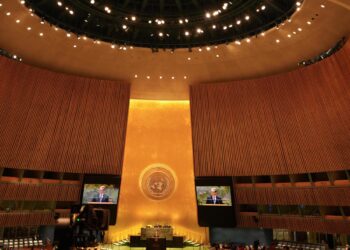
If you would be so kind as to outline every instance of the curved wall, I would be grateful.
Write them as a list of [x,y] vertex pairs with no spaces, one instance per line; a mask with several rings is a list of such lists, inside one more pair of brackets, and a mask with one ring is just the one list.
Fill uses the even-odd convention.
[[0,167],[62,172],[110,174],[121,174],[126,130],[130,91],[129,84],[79,77],[56,73],[40,69],[0,57]]
[[291,72],[266,78],[218,84],[203,84],[191,86],[190,92],[194,158],[196,176],[230,176],[290,174],[350,169],[350,43],[348,42],[341,51],[321,62],[314,65]]

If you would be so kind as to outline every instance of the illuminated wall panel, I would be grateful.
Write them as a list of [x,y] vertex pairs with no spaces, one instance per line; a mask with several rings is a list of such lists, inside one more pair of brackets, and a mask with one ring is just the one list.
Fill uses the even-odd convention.
[[189,101],[153,101],[131,100],[129,113],[125,152],[118,210],[117,225],[109,230],[108,239],[112,241],[120,240],[129,236],[139,234],[141,227],[150,224],[168,224],[173,226],[177,234],[186,236],[191,239],[199,241],[206,241],[204,228],[199,227],[197,221],[197,211],[195,193],[193,163]]

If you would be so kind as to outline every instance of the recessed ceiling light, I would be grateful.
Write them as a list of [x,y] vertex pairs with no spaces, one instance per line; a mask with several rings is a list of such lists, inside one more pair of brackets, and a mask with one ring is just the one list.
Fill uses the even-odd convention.
[[61,1],[57,1],[57,5],[60,6],[62,6],[62,2]]
[[18,19],[17,18],[16,23],[20,23],[20,20]]
[[278,39],[276,39],[276,43],[280,43],[280,40]]
[[43,37],[41,36],[45,35],[41,32],[40,34],[39,32],[39,36]]
[[150,79],[150,76],[145,77],[148,79]]
[[187,79],[187,76],[184,76],[184,79]]
[[138,78],[138,75],[136,74],[135,73],[134,78]]
[[11,15],[11,12],[7,12],[6,15],[9,16]]
[[77,48],[77,45],[73,45],[74,48]]
[[325,5],[321,4],[321,6],[320,4],[321,8],[325,8]]
[[187,60],[190,61],[191,59],[191,57],[188,57]]
[[219,54],[216,54],[216,57],[219,58],[220,57]]
[[173,76],[170,78],[173,80],[176,78]]
[[31,27],[27,27],[27,30],[30,31],[31,29]]

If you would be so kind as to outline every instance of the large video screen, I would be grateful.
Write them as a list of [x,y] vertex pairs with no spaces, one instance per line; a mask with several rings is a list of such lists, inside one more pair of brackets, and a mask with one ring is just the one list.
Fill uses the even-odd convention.
[[198,206],[232,206],[232,201],[231,190],[230,186],[196,186],[196,190],[197,202]]
[[117,188],[114,184],[94,183],[85,183],[84,186],[82,200],[82,204],[105,204],[116,205],[118,200],[119,188]]

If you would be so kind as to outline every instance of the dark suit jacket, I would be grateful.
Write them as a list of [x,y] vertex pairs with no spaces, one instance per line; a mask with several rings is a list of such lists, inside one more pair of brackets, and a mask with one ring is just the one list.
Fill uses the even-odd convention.
[[104,193],[101,201],[100,200],[99,194],[96,194],[91,201],[93,202],[109,202],[109,196],[105,194]]
[[[206,204],[214,204],[214,201],[212,197],[213,196],[208,196],[206,202]],[[215,204],[223,204],[222,198],[218,196],[216,196],[216,202]]]

